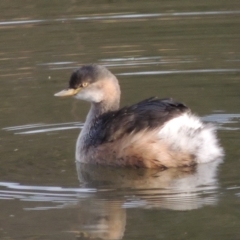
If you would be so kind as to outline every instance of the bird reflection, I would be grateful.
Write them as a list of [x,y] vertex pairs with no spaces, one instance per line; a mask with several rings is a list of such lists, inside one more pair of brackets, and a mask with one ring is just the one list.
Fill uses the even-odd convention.
[[102,200],[96,201],[87,199],[80,202],[80,206],[78,212],[78,230],[81,230],[76,232],[76,236],[78,240],[89,239],[93,240],[98,239],[109,239],[113,240],[118,239],[122,239],[125,231],[126,219],[126,213],[125,209],[122,209],[122,202],[118,201],[113,201],[115,200],[109,201]]
[[209,205],[214,205],[218,202],[217,188],[218,190],[217,169],[222,160],[220,160],[184,168],[173,168],[162,171],[155,169],[141,169],[115,168],[84,164],[77,162],[77,169],[79,180],[83,187],[93,187],[98,189],[96,196],[90,199],[80,200],[78,213],[79,217],[78,226],[77,239],[122,239],[124,234],[127,216],[127,209],[139,207],[144,208],[153,208],[174,210],[183,211],[197,209]]

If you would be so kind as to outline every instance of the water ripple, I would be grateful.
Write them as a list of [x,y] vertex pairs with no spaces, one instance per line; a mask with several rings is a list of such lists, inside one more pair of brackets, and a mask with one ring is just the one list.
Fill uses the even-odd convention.
[[0,22],[0,26],[7,25],[19,25],[32,24],[45,22],[47,20],[20,20],[18,21],[4,21]]
[[239,15],[240,11],[204,11],[200,12],[181,12],[163,13],[141,14],[136,13],[130,14],[121,14],[121,13],[113,15],[107,15],[91,16],[93,15],[88,16],[84,16],[73,18],[61,18],[45,20],[41,19],[24,20],[14,21],[2,21],[0,22],[0,26],[15,25],[19,25],[34,24],[46,22],[54,22],[75,21],[83,21],[114,20],[132,19],[147,18],[156,18],[177,17],[194,17],[198,16],[229,15]]
[[101,65],[105,66],[105,67],[130,66],[150,65],[157,65],[167,63],[171,63],[174,61],[167,61],[161,56],[149,56],[147,57],[138,57],[120,58],[101,59],[100,58]]
[[[217,124],[219,129],[222,130],[233,131],[240,130],[239,124],[240,122],[240,114],[226,114],[221,113],[217,114],[213,114],[202,117],[203,121],[210,122]],[[237,124],[233,126],[223,126],[227,124]]]
[[240,69],[194,69],[190,70],[178,70],[160,71],[150,71],[138,72],[134,72],[120,73],[116,75],[124,76],[128,76],[151,75],[162,75],[179,74],[185,74],[208,73],[225,73],[230,72],[234,73],[236,72],[240,72]]
[[[5,187],[9,189],[23,190],[27,190],[51,192],[65,192],[84,193],[93,192],[97,191],[95,189],[79,188],[65,188],[57,186],[36,186],[20,185],[19,183],[9,182],[0,182],[0,187]],[[22,192],[15,191],[15,193],[20,193],[31,194],[31,192]],[[54,195],[58,196],[59,194],[48,193],[44,193],[50,195]],[[39,192],[35,194],[41,195],[43,194]],[[67,196],[74,196],[71,194],[69,195],[64,195]],[[9,192],[7,191],[2,191],[1,189],[1,192]]]
[[[133,66],[152,65],[175,64],[190,63],[196,62],[196,61],[193,57],[189,56],[177,56],[173,58],[165,58],[161,56],[157,56],[153,57],[154,56],[150,56],[148,57],[140,57],[122,58],[104,59],[100,59],[101,65],[105,66],[106,67],[114,67]],[[61,63],[44,63],[40,65],[45,66],[49,66],[49,69],[52,70],[73,69],[76,68],[76,64],[73,66],[60,66],[62,65],[73,64],[70,62],[63,63],[59,62]],[[118,75],[124,75],[124,73],[120,74]]]
[[0,200],[12,200],[17,199],[23,201],[40,202],[44,202],[59,204],[50,207],[41,207],[41,209],[36,209],[36,207],[30,209],[26,208],[25,210],[43,210],[55,208],[62,208],[66,205],[70,203],[76,203],[80,199],[87,198],[97,191],[96,189],[92,188],[65,188],[57,186],[33,186],[21,185],[18,183],[4,182],[0,182]]
[[203,118],[204,121],[213,122],[224,124],[231,123],[239,123],[240,121],[240,114],[213,114],[205,116]]
[[[67,123],[63,123],[47,124],[41,124],[43,123],[25,125],[19,126],[15,126],[3,128],[3,130],[8,131],[16,131],[15,134],[29,134],[44,133],[49,132],[66,130],[75,129],[80,129],[83,127],[83,123],[77,122],[71,122]],[[28,129],[27,131],[25,130]]]

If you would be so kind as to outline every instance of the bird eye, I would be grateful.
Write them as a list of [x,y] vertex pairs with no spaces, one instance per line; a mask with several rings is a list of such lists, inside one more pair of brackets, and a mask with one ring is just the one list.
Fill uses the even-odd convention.
[[87,82],[83,82],[82,85],[82,87],[85,87],[83,88],[87,87],[88,83]]

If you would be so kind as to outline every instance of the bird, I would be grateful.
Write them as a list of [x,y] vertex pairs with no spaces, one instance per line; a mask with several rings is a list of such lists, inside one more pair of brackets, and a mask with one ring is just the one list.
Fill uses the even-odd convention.
[[171,98],[166,98],[160,99],[156,97],[152,97],[141,101],[133,105],[120,108],[120,98],[121,92],[119,82],[115,75],[102,65],[92,64],[84,65],[74,71],[70,78],[68,88],[53,95],[59,97],[72,96],[77,99],[89,102],[91,106],[82,129],[77,140],[75,157],[78,162],[82,163],[102,165],[118,167],[151,168],[167,169],[173,167],[186,167],[208,162],[220,158],[224,155],[223,150],[219,143],[216,133],[216,127],[209,123],[205,123],[184,104],[180,102],[175,101]]

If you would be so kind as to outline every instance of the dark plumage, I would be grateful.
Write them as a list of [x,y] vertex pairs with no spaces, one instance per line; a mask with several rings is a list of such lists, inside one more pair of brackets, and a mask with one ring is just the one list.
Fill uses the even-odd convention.
[[86,82],[89,84],[90,84],[97,81],[101,76],[101,71],[95,66],[97,65],[86,65],[81,68],[74,71],[71,76],[69,82],[69,88],[76,89],[80,87],[82,87],[83,83]]
[[94,124],[94,131],[91,132],[89,144],[94,144],[95,146],[99,144],[103,144],[105,142],[111,142],[119,139],[132,132],[136,133],[140,131],[148,128],[150,130],[158,127],[171,119],[180,115],[185,112],[189,112],[190,110],[188,107],[181,103],[175,101],[169,98],[167,99],[159,99],[155,97],[152,97],[131,106],[124,107],[119,110],[107,112],[97,118]]

